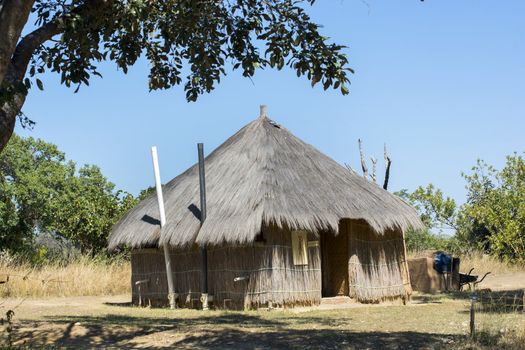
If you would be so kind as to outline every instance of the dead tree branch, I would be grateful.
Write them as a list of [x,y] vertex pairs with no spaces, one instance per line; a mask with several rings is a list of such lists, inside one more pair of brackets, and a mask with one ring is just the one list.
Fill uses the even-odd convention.
[[376,183],[377,177],[376,178],[377,164],[377,158],[373,157],[370,157],[372,164],[372,171],[371,178],[374,183]]
[[384,150],[385,168],[385,176],[384,180],[383,189],[387,190],[388,188],[388,186],[390,174],[391,160],[387,152],[387,147],[385,142],[384,146]]
[[366,163],[362,146],[362,140],[360,139],[358,139],[358,143],[360,155],[362,171],[363,171],[363,175],[365,179],[368,179],[368,168],[366,164]]

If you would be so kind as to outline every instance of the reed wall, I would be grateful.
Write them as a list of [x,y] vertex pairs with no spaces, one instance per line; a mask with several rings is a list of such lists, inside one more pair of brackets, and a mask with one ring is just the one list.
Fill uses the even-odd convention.
[[[270,301],[274,307],[285,307],[303,305],[315,305],[320,303],[322,278],[321,265],[321,249],[318,236],[308,233],[308,265],[294,265],[291,233],[290,229],[280,229],[272,225],[263,228],[262,233],[254,243],[240,246],[222,245],[208,247],[208,293],[214,297],[213,303],[216,308],[246,309],[267,306]],[[344,282],[349,287],[344,289],[349,296],[361,302],[379,302],[386,299],[401,298],[405,300],[411,295],[411,289],[403,235],[400,231],[390,230],[378,236],[369,225],[361,221],[341,220],[339,235],[346,235],[348,257],[341,260],[343,264],[348,264],[348,280]],[[163,252],[159,249],[137,249],[132,251],[132,288],[133,302],[139,304],[139,296],[143,304],[158,306],[167,305],[167,285]],[[171,250],[175,291],[178,295],[178,305],[185,307],[199,307],[201,291],[200,285],[201,263],[200,250],[196,247],[184,249]],[[143,280],[148,282],[139,287],[135,282]],[[331,254],[330,250],[324,250],[323,255]]]
[[[312,234],[308,234],[308,265],[294,265],[290,229],[279,229],[272,225],[264,228],[259,239],[252,244],[241,246],[224,245],[208,247],[208,293],[214,297],[214,307],[240,309],[267,306],[270,301],[275,308],[281,306],[314,305],[321,302],[321,273],[319,240]],[[132,300],[137,305],[139,301],[139,289],[135,282],[148,279],[146,284],[141,285],[140,296],[142,304],[158,306],[167,305],[167,285],[163,252],[159,249],[137,249],[132,252]],[[196,248],[183,250],[172,250],[171,255],[175,288],[175,292],[179,294],[178,306],[199,307],[201,262],[200,251]],[[238,282],[233,281],[238,277],[242,278]]]
[[[168,305],[167,293],[168,290],[164,254],[162,249],[134,249],[131,254],[132,274],[132,302],[137,305],[141,296],[143,305],[163,306]],[[172,270],[174,281],[175,293],[179,294],[178,302],[180,306],[188,306],[198,303],[200,296],[200,283],[201,263],[200,250],[195,247],[184,250],[171,250],[170,254],[172,263]],[[136,282],[146,280],[149,282],[140,285],[140,294],[139,287]]]
[[407,300],[412,292],[411,288],[407,262],[405,244],[402,232],[395,230],[389,230],[380,235],[376,234],[371,226],[361,221],[342,220],[340,230],[346,231],[349,236],[349,269],[349,296],[361,302],[379,302],[383,300],[399,298]]

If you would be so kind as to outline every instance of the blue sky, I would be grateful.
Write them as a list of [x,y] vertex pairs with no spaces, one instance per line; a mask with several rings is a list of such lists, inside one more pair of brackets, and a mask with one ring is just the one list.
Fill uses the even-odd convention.
[[324,24],[323,33],[334,41],[349,46],[347,53],[356,74],[351,77],[350,95],[344,97],[335,91],[324,92],[321,87],[312,88],[306,79],[296,77],[292,71],[260,70],[252,81],[242,78],[238,72],[231,72],[211,94],[202,96],[196,103],[186,103],[182,88],[148,93],[147,62],[141,61],[125,76],[109,63],[102,66],[103,79],[95,78],[88,88],[82,88],[79,93],[60,85],[57,76],[50,74],[43,76],[45,91],[32,90],[23,111],[37,123],[33,131],[17,128],[17,132],[55,143],[75,162],[99,165],[106,176],[120,188],[135,194],[154,183],[149,147],[157,144],[163,182],[168,181],[197,160],[197,142],[204,142],[207,154],[248,122],[257,117],[260,104],[267,104],[269,115],[298,136],[341,163],[346,162],[359,169],[358,137],[363,139],[366,154],[378,157],[380,178],[383,174],[382,151],[386,141],[393,161],[390,190],[395,190],[433,183],[461,203],[464,198],[464,182],[459,174],[468,171],[479,157],[500,168],[506,154],[525,151],[525,1],[443,0],[400,0],[392,1],[366,0],[318,1],[309,11],[316,22]]

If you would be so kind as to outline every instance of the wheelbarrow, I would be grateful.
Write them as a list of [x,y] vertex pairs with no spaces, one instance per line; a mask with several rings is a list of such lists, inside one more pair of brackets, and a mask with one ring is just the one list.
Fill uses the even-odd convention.
[[465,285],[468,285],[469,289],[476,289],[476,286],[484,280],[491,272],[489,272],[485,273],[482,278],[478,280],[479,275],[472,275],[474,268],[472,268],[467,274],[461,273],[459,275],[459,289],[462,290]]

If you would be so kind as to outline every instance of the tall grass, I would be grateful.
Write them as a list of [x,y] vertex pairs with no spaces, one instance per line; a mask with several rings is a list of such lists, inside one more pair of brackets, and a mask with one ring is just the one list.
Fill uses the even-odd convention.
[[461,256],[461,271],[467,271],[474,267],[474,274],[483,274],[487,272],[490,272],[494,274],[501,274],[506,273],[521,272],[525,271],[525,266],[520,264],[514,264],[503,261],[495,257],[479,252],[475,252],[467,255]]
[[[474,268],[473,274],[482,275],[487,272],[491,272],[493,274],[499,274],[519,272],[525,272],[525,265],[519,264],[515,264],[504,261],[492,256],[479,251],[475,251],[468,254],[463,254],[459,256],[460,260],[460,268],[461,272],[467,272],[472,268]],[[408,258],[428,257],[432,257],[436,249],[428,249],[430,250],[412,251],[408,252]]]
[[450,347],[450,349],[457,350],[486,350],[490,349],[507,350],[523,350],[525,347],[525,322],[523,319],[522,315],[513,315],[515,316],[511,324],[507,324],[509,317],[504,318],[500,315],[493,316],[488,321],[487,319],[478,330],[474,339],[470,339],[460,342],[454,346]]
[[28,262],[21,261],[9,254],[0,254],[0,282],[5,281],[7,282],[0,284],[0,297],[41,297],[107,295],[130,293],[130,281],[131,271],[129,262],[122,259],[96,259],[86,256],[81,256],[67,263],[49,262],[36,266]]

